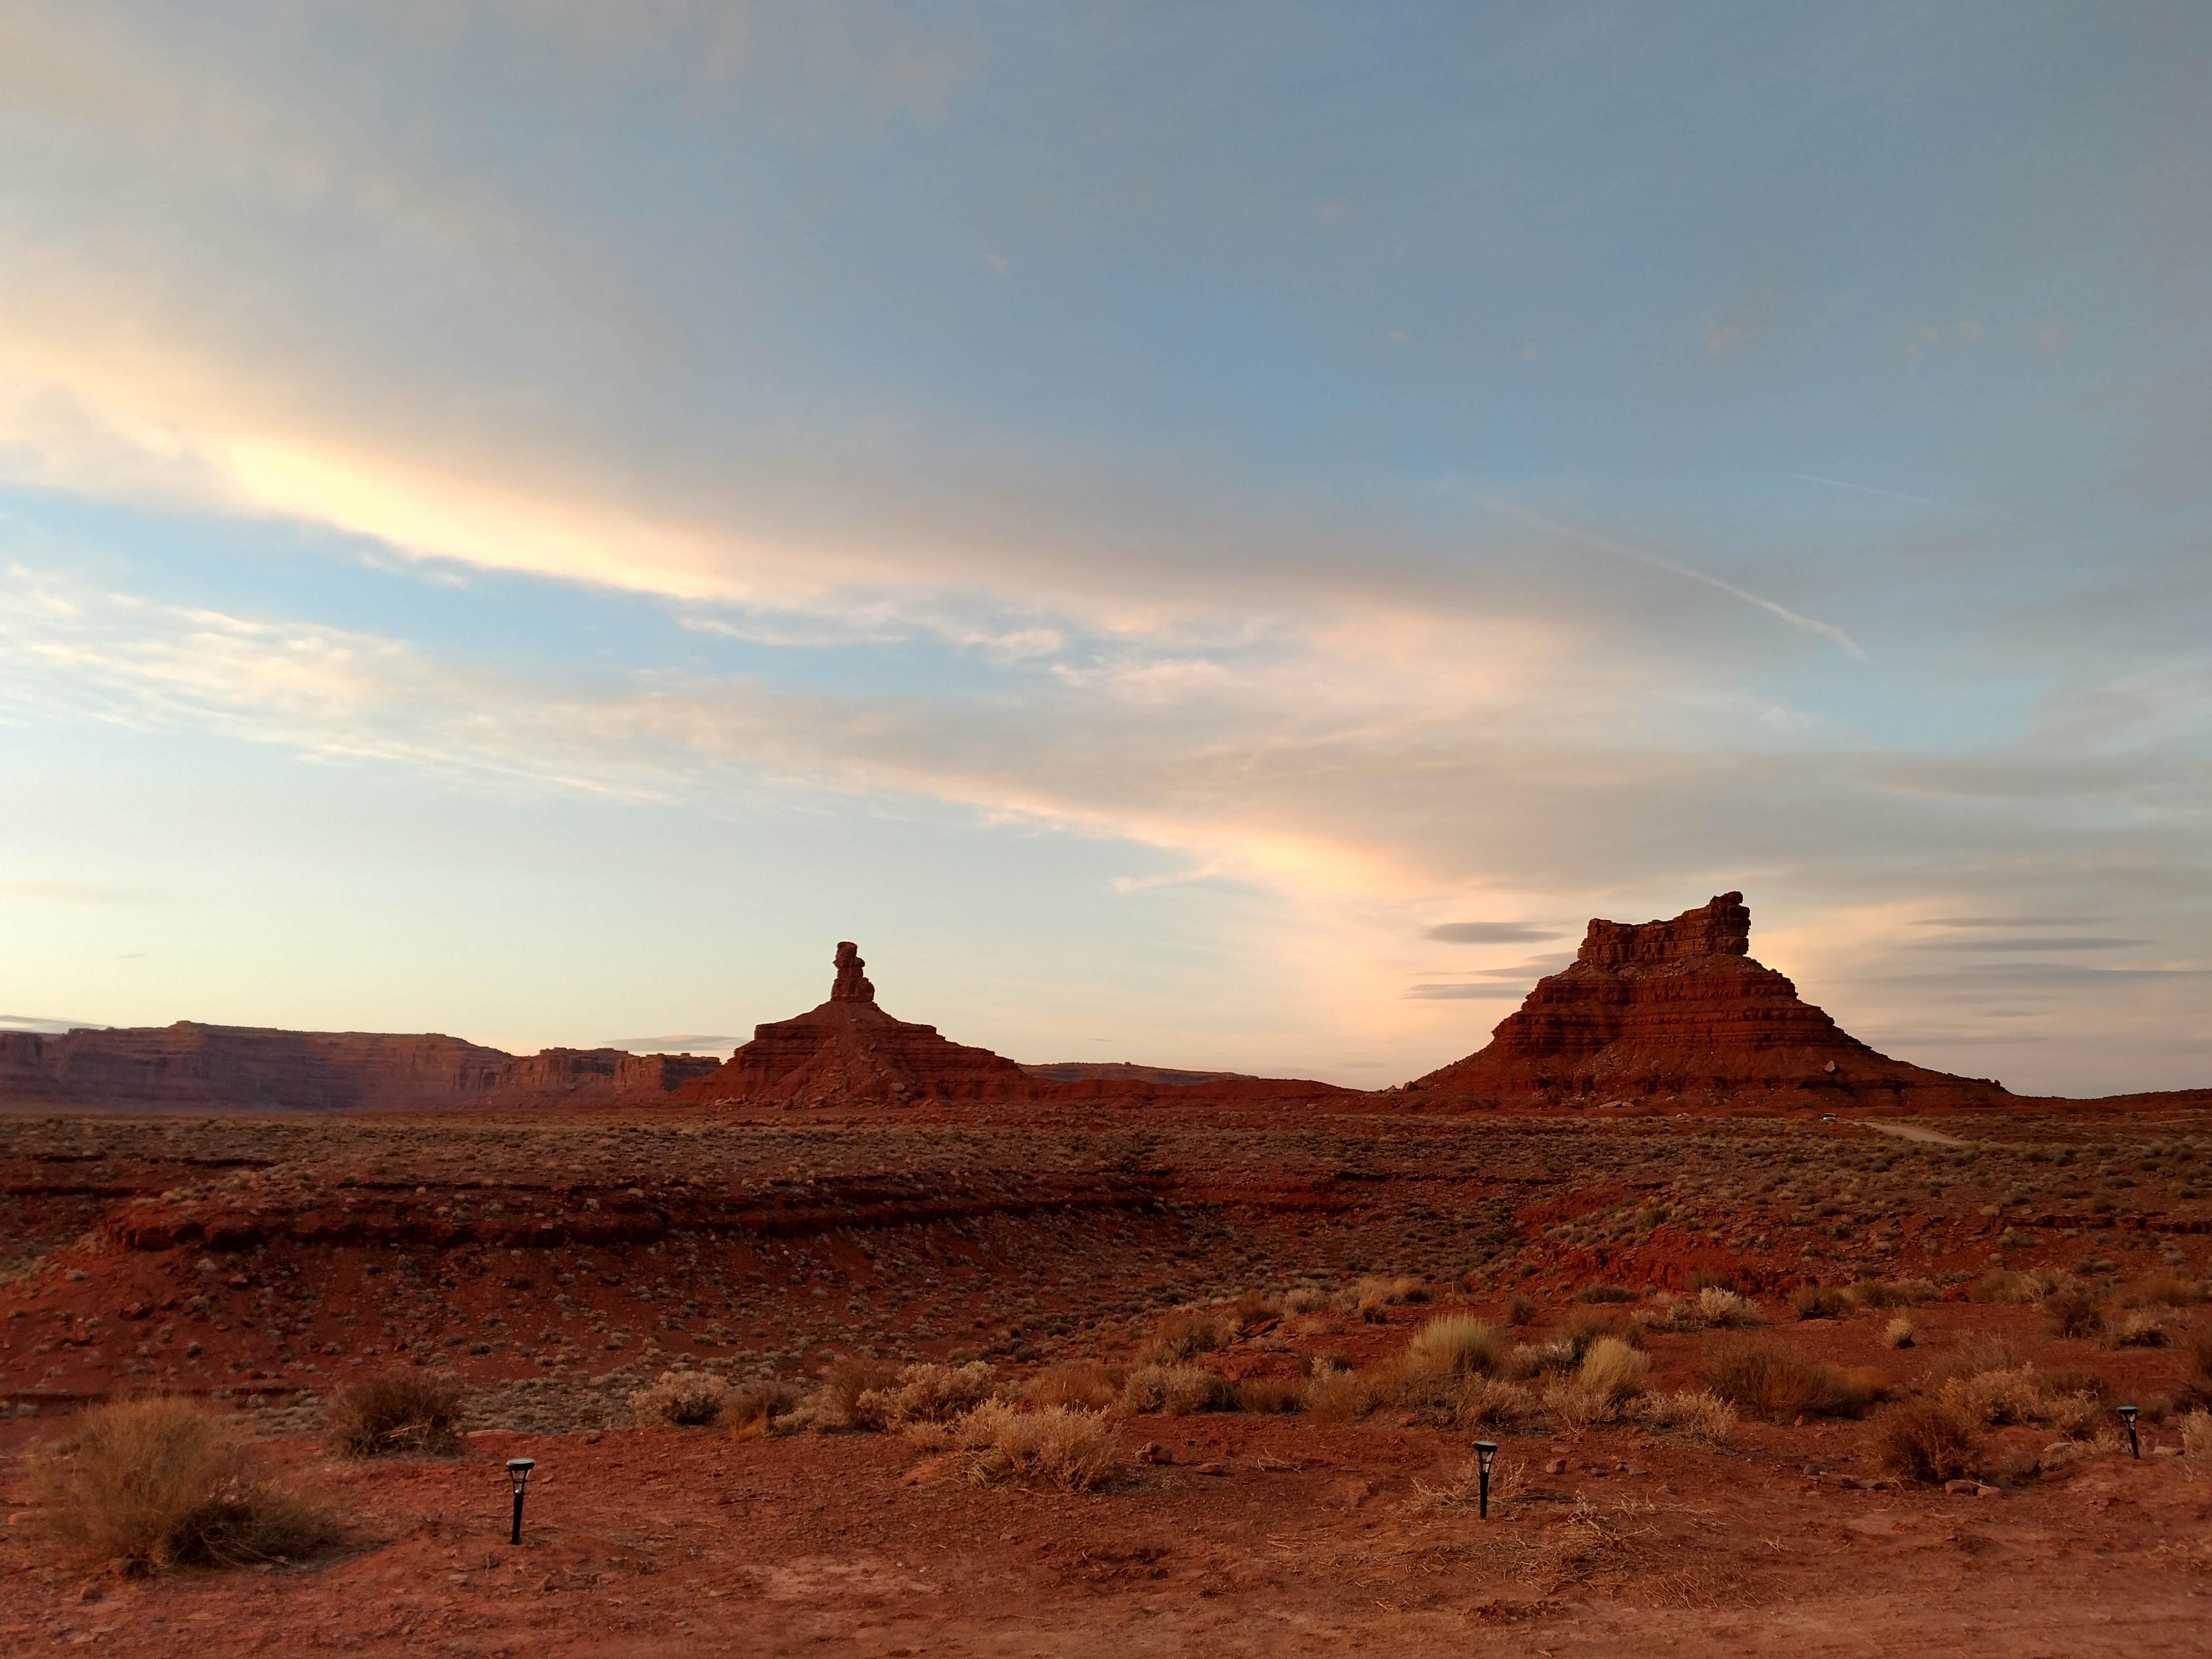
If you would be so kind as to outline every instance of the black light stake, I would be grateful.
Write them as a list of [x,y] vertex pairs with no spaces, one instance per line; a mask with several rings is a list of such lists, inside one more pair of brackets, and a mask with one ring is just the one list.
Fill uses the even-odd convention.
[[1479,1462],[1479,1518],[1486,1519],[1492,1465],[1498,1449],[1497,1443],[1477,1441],[1473,1443]]
[[2132,1455],[2136,1459],[2140,1460],[2140,1446],[2136,1427],[2136,1420],[2140,1408],[2133,1406],[2122,1406],[2117,1409],[2126,1425]]
[[506,1467],[513,1486],[513,1514],[511,1544],[518,1547],[521,1542],[521,1530],[526,1488],[531,1474],[534,1468],[534,1460],[530,1458],[514,1458],[507,1461]]

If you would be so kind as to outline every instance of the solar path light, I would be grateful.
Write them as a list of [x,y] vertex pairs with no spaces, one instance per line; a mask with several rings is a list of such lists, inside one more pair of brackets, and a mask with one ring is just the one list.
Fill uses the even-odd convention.
[[1498,1443],[1477,1440],[1474,1444],[1479,1463],[1479,1518],[1486,1519],[1492,1462],[1498,1449]]
[[2136,1421],[2140,1408],[2134,1406],[2123,1406],[2117,1408],[2126,1426],[2132,1455],[2139,1461],[2141,1454],[2136,1426]]
[[513,1486],[513,1511],[511,1544],[518,1547],[522,1542],[521,1531],[526,1488],[531,1474],[534,1468],[534,1459],[524,1457],[508,1459],[506,1468]]

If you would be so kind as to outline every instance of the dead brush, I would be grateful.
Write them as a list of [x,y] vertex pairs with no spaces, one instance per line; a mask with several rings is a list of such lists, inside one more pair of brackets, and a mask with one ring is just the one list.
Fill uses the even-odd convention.
[[1844,1318],[1851,1311],[1852,1303],[1844,1292],[1836,1288],[1808,1283],[1796,1287],[1790,1295],[1790,1305],[1800,1320],[1822,1320]]
[[100,1405],[79,1418],[64,1442],[33,1461],[32,1486],[46,1525],[68,1555],[89,1562],[122,1560],[136,1571],[166,1571],[185,1565],[239,1565],[307,1558],[339,1541],[342,1530],[331,1514],[279,1481],[236,1430],[194,1402],[173,1397],[154,1397]]
[[1341,1425],[1358,1422],[1387,1400],[1389,1391],[1379,1379],[1362,1371],[1334,1370],[1316,1373],[1307,1382],[1303,1405],[1304,1413],[1322,1422]]
[[739,1439],[756,1437],[764,1432],[770,1419],[791,1413],[801,1401],[801,1390],[781,1379],[763,1379],[739,1385],[726,1391],[719,1425]]
[[1229,1313],[1236,1331],[1241,1334],[1259,1326],[1280,1319],[1285,1311],[1285,1297],[1260,1291],[1248,1291],[1238,1297],[1230,1306]]
[[1130,1414],[1189,1415],[1205,1412],[1232,1409],[1236,1404],[1236,1389],[1224,1377],[1200,1366],[1147,1364],[1132,1368],[1125,1380],[1121,1400],[1121,1409]]
[[1984,1372],[2018,1370],[2029,1364],[2018,1350],[2000,1338],[1984,1335],[1960,1345],[1949,1356],[1930,1370],[1924,1383],[1933,1389],[1954,1378],[1970,1377]]
[[[1471,1459],[1460,1466],[1446,1486],[1432,1487],[1417,1478],[1413,1481],[1413,1495],[1404,1506],[1413,1512],[1439,1516],[1455,1516],[1477,1513],[1480,1506],[1481,1475],[1479,1462]],[[1493,1463],[1489,1485],[1489,1502],[1493,1508],[1511,1504],[1527,1488],[1526,1464],[1522,1459],[1500,1459]]]
[[1774,1342],[1738,1336],[1715,1343],[1704,1357],[1701,1373],[1711,1391],[1749,1417],[1771,1423],[1788,1423],[1811,1414],[1857,1417],[1887,1386],[1880,1373],[1846,1374],[1794,1352]]
[[1522,1385],[1496,1377],[1469,1378],[1461,1385],[1456,1403],[1455,1427],[1463,1430],[1514,1427],[1533,1421],[1541,1414],[1542,1408],[1539,1395]]
[[1532,1534],[1507,1534],[1520,1558],[1521,1574],[1554,1593],[1578,1584],[1616,1589],[1649,1571],[1653,1564],[1650,1540],[1657,1529],[1649,1518],[1654,1511],[1650,1504],[1623,1503],[1605,1510],[1586,1499],[1579,1499],[1567,1515]]
[[357,1458],[395,1455],[447,1455],[462,1449],[463,1394],[459,1384],[452,1378],[407,1370],[391,1370],[352,1382],[337,1391],[326,1412],[323,1433],[327,1445],[342,1455]]
[[1121,1397],[1122,1381],[1103,1366],[1090,1361],[1055,1364],[1036,1376],[1027,1386],[1026,1395],[1035,1406],[1073,1407],[1097,1411],[1110,1408]]
[[2132,1305],[2179,1308],[2193,1305],[2204,1299],[2202,1284],[2170,1271],[2149,1274],[2129,1289],[2124,1300]]
[[1900,1314],[1888,1322],[1884,1330],[1882,1340],[1885,1346],[1893,1349],[1903,1349],[1917,1346],[1923,1329],[1917,1320],[1909,1314]]
[[976,1407],[993,1395],[996,1385],[996,1370],[986,1362],[975,1361],[959,1366],[927,1363],[909,1364],[900,1368],[890,1386],[864,1390],[855,1400],[852,1416],[858,1424],[877,1431],[895,1431],[917,1421],[947,1421]]
[[1975,1466],[1980,1449],[1972,1421],[1955,1407],[1942,1401],[1915,1400],[1893,1406],[1875,1417],[1864,1432],[1862,1446],[1879,1468],[1900,1478],[1924,1483],[1939,1483],[1964,1476]]
[[1504,1304],[1503,1316],[1507,1324],[1516,1328],[1524,1328],[1534,1322],[1539,1316],[1538,1304],[1526,1294],[1516,1294],[1508,1297]]
[[2124,1314],[2111,1325],[2107,1332],[2107,1339],[2113,1346],[2165,1346],[2170,1340],[2166,1326],[2161,1316],[2143,1309]]
[[1699,1389],[1648,1395],[1638,1401],[1632,1414],[1635,1419],[1656,1432],[1674,1434],[1712,1446],[1726,1445],[1732,1438],[1738,1425],[1738,1413],[1732,1406],[1709,1390]]
[[663,1425],[673,1426],[700,1426],[716,1422],[720,1418],[727,1390],[722,1380],[710,1374],[683,1370],[665,1370],[653,1384],[629,1394],[627,1402],[635,1419],[641,1425]]
[[1302,1410],[1306,1386],[1302,1379],[1279,1377],[1254,1377],[1239,1380],[1233,1386],[1235,1409],[1243,1413],[1257,1414],[1293,1414]]
[[945,1426],[951,1443],[945,1457],[947,1469],[975,1486],[1006,1486],[1072,1492],[1094,1490],[1108,1482],[1123,1466],[1110,1423],[1105,1414],[1053,1406],[1024,1412],[1004,1400],[990,1400]]
[[1931,1300],[1938,1294],[1937,1287],[1925,1279],[1892,1280],[1870,1278],[1856,1282],[1845,1294],[1852,1304],[1861,1309],[1887,1309],[1911,1306]]
[[1158,1324],[1137,1352],[1139,1364],[1175,1364],[1219,1349],[1232,1339],[1234,1333],[1228,1318],[1215,1312],[1186,1310],[1172,1314]]
[[2026,1305],[2040,1298],[2048,1287],[2044,1280],[2025,1273],[1999,1269],[1984,1273],[1968,1291],[1969,1299],[1978,1303],[2003,1305]]
[[1340,1297],[1338,1304],[1344,1311],[1356,1311],[1366,1322],[1384,1322],[1387,1317],[1384,1310],[1390,1306],[1425,1303],[1431,1298],[1425,1279],[1405,1276],[1394,1277],[1364,1276]]
[[2065,1339],[2095,1340],[2106,1335],[2106,1323],[2101,1299],[2089,1286],[2077,1285],[2057,1286],[2043,1297],[2040,1309],[2053,1334]]

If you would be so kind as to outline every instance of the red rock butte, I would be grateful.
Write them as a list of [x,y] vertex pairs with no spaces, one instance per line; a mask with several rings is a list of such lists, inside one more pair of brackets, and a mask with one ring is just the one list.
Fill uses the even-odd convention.
[[805,1106],[848,1103],[1024,1098],[1039,1092],[1039,1085],[1018,1064],[986,1049],[953,1043],[931,1025],[900,1021],[879,1007],[854,943],[846,940],[836,945],[835,980],[828,1000],[793,1018],[757,1025],[754,1038],[717,1070],[677,1088],[674,1097],[714,1103]]
[[1520,1009],[1497,1025],[1488,1046],[1408,1085],[1413,1089],[1507,1104],[1534,1101],[1592,1105],[1637,1104],[1662,1099],[1695,1104],[1881,1105],[1902,1109],[1987,1105],[2008,1098],[1996,1083],[1953,1076],[1890,1059],[1842,1030],[1823,1010],[1800,999],[1793,981],[1749,957],[1750,914],[1740,893],[1729,892],[1670,920],[1631,925],[1593,919],[1573,964],[1539,981]]

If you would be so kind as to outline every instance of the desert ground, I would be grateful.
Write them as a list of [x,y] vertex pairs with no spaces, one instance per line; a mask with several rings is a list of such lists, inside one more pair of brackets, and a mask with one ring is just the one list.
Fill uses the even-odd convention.
[[[2212,1316],[2203,1298],[2212,1214],[2212,1113],[2199,1106],[1950,1114],[1441,1113],[1373,1096],[1347,1106],[1127,1104],[253,1117],[0,1116],[0,1647],[9,1651],[544,1654],[1272,1653],[1311,1648],[1456,1653],[1492,1639],[1532,1653],[2202,1653],[2212,1547]],[[168,1567],[91,1554],[58,1522],[49,1483],[103,1401],[155,1395],[204,1402],[336,1530],[303,1557]],[[449,1387],[462,1437],[442,1455],[341,1455],[327,1431],[349,1389],[395,1374]],[[963,1438],[961,1411],[988,1395],[1084,1423],[1100,1463],[1075,1480]],[[1884,1424],[1939,1407],[1962,1435],[1953,1468],[1905,1468]],[[506,1458],[535,1458],[521,1547],[509,1545]],[[666,1421],[667,1376],[725,1405],[715,1421]],[[1470,1443],[1498,1443],[1489,1517],[1474,1514]],[[2117,1413],[2138,1406],[2139,1459]]]

